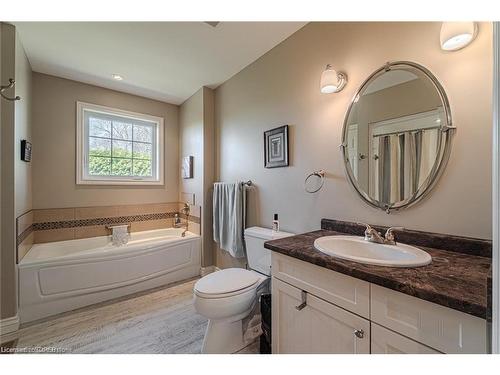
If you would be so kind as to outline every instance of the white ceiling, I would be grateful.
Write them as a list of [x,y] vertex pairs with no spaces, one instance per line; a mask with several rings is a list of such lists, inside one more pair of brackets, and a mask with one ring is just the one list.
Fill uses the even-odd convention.
[[[15,22],[16,26],[27,55],[34,71],[70,79],[177,104],[181,103],[203,86],[216,87],[267,52],[303,26],[305,22],[220,22],[215,28],[204,22]],[[112,74],[118,74],[124,77],[123,81],[112,80]]]

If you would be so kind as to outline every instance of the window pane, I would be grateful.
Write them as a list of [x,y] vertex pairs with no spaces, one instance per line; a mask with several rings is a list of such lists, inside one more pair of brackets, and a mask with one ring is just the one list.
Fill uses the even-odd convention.
[[152,146],[151,144],[141,143],[134,143],[133,148],[133,157],[135,158],[152,160]]
[[89,137],[89,155],[100,156],[111,156],[111,140],[99,138]]
[[92,136],[111,138],[111,121],[93,117],[89,117],[89,135]]
[[132,140],[132,124],[118,121],[113,121],[113,139],[117,139]]
[[132,142],[124,141],[119,141],[113,140],[112,156],[115,157],[120,157],[131,158],[132,156]]
[[103,176],[110,175],[111,173],[111,160],[110,158],[91,156],[89,157],[88,174],[90,175]]
[[152,175],[152,161],[150,160],[134,160],[133,163],[133,172],[134,176],[147,176],[151,177]]
[[153,130],[152,126],[136,125],[134,125],[134,140],[136,141],[147,142],[152,143],[153,139]]
[[112,175],[119,176],[131,176],[132,174],[132,160],[130,159],[113,159],[112,162]]

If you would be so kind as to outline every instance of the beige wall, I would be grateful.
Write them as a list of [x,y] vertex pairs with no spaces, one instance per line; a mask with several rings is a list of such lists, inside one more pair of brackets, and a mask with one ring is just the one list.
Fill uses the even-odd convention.
[[[17,314],[17,299],[15,257],[15,224],[14,219],[15,215],[14,176],[14,154],[15,104],[0,98],[2,102],[1,123],[0,131],[1,135],[1,184],[1,246],[1,310],[0,318],[7,318]],[[6,83],[9,78],[15,76],[15,27],[3,23],[1,34],[1,81]],[[9,90],[9,95],[13,95],[16,90]]]
[[22,161],[20,157],[20,146],[21,140],[25,139],[32,142],[32,120],[31,116],[32,100],[32,70],[22,45],[18,36],[16,38],[16,70],[15,74],[16,86],[16,95],[21,96],[22,100],[16,102],[15,107],[15,149],[14,153],[15,157],[15,212],[16,217],[28,211],[32,208],[32,163]]
[[6,24],[1,24],[1,68],[0,81],[4,84],[10,78],[14,78],[16,82],[14,89],[9,90],[8,95],[13,97],[19,95],[23,99],[14,102],[2,99],[1,116],[1,208],[1,310],[0,319],[16,315],[17,311],[16,231],[15,220],[18,215],[31,209],[31,165],[20,160],[20,139],[30,139],[31,133],[31,68],[14,26]]
[[215,263],[213,249],[215,245],[213,238],[213,184],[215,181],[215,92],[211,89],[203,87],[204,131],[204,147],[203,151],[204,163],[203,179],[204,193],[202,209],[202,230],[204,255],[203,266],[213,265]]
[[[281,229],[299,233],[319,228],[321,217],[389,225],[402,225],[408,228],[491,239],[491,214],[492,28],[490,23],[480,23],[478,37],[469,47],[457,52],[443,52],[439,46],[440,23],[310,23],[255,62],[216,89],[217,167],[217,177],[223,181],[252,179],[256,186],[249,198],[249,225],[271,226],[273,212],[280,214]],[[386,61],[409,60],[422,64],[432,71],[444,87],[449,97],[454,123],[458,129],[454,140],[450,162],[438,184],[428,198],[410,209],[388,215],[365,204],[357,195],[346,179],[340,149],[343,119],[350,101],[357,89],[370,74]],[[265,169],[263,165],[263,131],[285,124],[290,124],[291,165],[287,168]],[[327,95],[319,92],[320,75],[327,63],[348,74],[349,81],[342,93]],[[304,193],[303,182],[307,174],[318,169],[327,170],[327,179],[323,190],[316,194]]]
[[179,136],[180,158],[187,156],[193,156],[193,179],[179,179],[179,200],[183,201],[183,193],[195,195],[195,204],[201,206],[201,228],[203,253],[202,266],[208,266],[214,264],[212,246],[212,199],[211,190],[214,182],[215,166],[214,143],[215,139],[214,132],[214,93],[211,89],[203,87],[181,105],[179,113]]
[[193,179],[184,179],[180,175],[179,184],[179,201],[182,201],[182,193],[195,194],[195,204],[202,204],[203,188],[203,88],[201,88],[181,105],[179,111],[179,146],[181,159],[185,156],[193,156]]
[[[82,83],[37,73],[33,73],[33,184],[37,187],[33,191],[33,208],[49,208],[147,203],[175,202],[178,198],[178,106]],[[165,126],[165,186],[103,186],[75,185],[76,101],[80,101],[163,117]]]
[[[3,210],[1,207],[3,207],[2,184],[2,174],[0,170],[0,283],[0,320],[4,317],[3,312],[4,298],[2,297],[4,292],[4,282],[5,282],[3,277],[4,273],[3,268],[4,261],[3,260],[3,244],[2,240],[3,236],[2,224],[3,216]],[[2,125],[4,120],[3,115],[3,101],[0,97],[0,156],[3,160],[3,156],[2,152],[3,148],[2,139]],[[2,33],[3,23],[0,22],[0,82],[3,82],[2,63],[3,54],[2,45]],[[0,167],[3,171],[3,165],[0,159]]]

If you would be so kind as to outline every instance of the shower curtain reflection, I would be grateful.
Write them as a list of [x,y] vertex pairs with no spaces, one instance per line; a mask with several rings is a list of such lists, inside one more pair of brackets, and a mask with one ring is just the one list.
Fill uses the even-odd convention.
[[374,136],[375,156],[376,160],[374,174],[375,182],[374,186],[375,190],[375,199],[385,204],[389,204],[407,199],[412,196],[428,177],[432,169],[436,156],[438,147],[438,133],[439,129],[423,129],[415,131],[409,131],[397,134],[380,135]]

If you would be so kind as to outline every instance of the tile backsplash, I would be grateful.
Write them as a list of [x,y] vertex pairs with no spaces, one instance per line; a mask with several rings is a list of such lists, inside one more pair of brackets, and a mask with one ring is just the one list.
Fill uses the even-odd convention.
[[[18,263],[29,250],[34,243],[41,243],[86,238],[109,235],[109,231],[106,226],[116,224],[129,223],[131,232],[150,230],[172,227],[175,214],[179,213],[182,219],[187,217],[179,212],[184,204],[177,202],[170,203],[129,205],[44,209],[34,209],[22,215],[17,218],[17,257]],[[190,206],[191,210],[189,218],[189,230],[194,233],[200,234],[201,207],[197,206]]]

